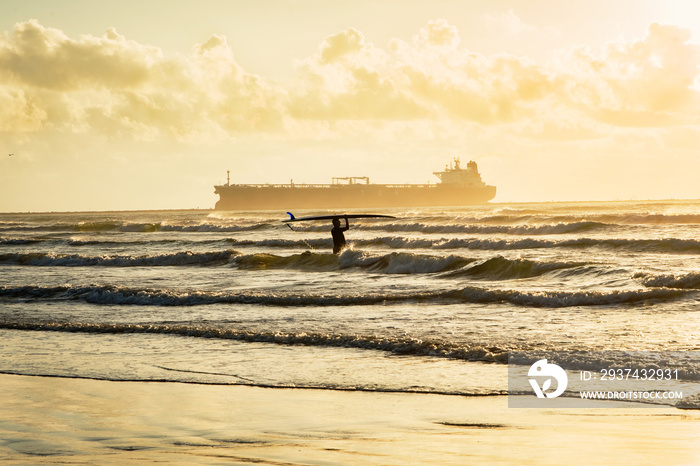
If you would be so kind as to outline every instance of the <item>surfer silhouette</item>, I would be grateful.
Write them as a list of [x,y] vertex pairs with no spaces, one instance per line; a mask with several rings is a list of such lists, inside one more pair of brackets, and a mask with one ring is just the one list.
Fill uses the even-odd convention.
[[[332,220],[333,227],[331,231],[333,242],[333,253],[337,254],[345,247],[346,243],[345,238],[343,233],[349,229],[349,218],[357,219],[360,218],[397,218],[393,216],[378,214],[352,214],[334,215],[312,216],[297,218],[290,212],[287,212],[290,218],[283,221],[288,227],[294,231],[290,224],[294,222],[311,221]],[[345,219],[345,227],[340,226],[340,219]]]
[[335,217],[332,221],[333,227],[331,231],[332,236],[333,240],[333,254],[337,254],[346,246],[346,241],[343,232],[349,229],[348,217],[344,217],[346,225],[341,228],[340,225],[340,219]]

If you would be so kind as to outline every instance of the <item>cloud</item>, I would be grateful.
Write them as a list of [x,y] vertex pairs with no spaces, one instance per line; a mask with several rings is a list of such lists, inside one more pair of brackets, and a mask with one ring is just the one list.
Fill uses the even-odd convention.
[[427,25],[420,30],[418,35],[414,39],[415,43],[421,45],[456,48],[460,44],[460,39],[458,31],[456,27],[450,24],[444,19],[437,19],[439,20],[429,21]]
[[12,35],[4,39],[0,45],[0,72],[13,81],[33,87],[67,91],[74,90],[87,86],[95,86],[113,88],[125,88],[138,86],[148,80],[150,70],[154,63],[162,59],[160,51],[153,47],[144,46],[127,40],[111,27],[101,39],[86,35],[79,40],[70,39],[60,30],[44,27],[35,20],[16,24]]
[[320,59],[320,63],[327,64],[333,62],[345,55],[352,53],[356,53],[369,46],[364,43],[364,36],[359,32],[353,28],[349,29],[341,33],[329,36],[323,42]]
[[24,91],[0,86],[0,131],[7,134],[33,132],[39,130],[47,118],[47,111],[34,99]]
[[[558,62],[537,63],[526,58],[502,54],[486,56],[460,47],[458,29],[442,19],[429,22],[409,43],[394,38],[387,49],[381,49],[367,42],[362,34],[353,29],[326,38],[319,53],[303,61],[300,87],[292,91],[290,110],[293,117],[299,119],[453,119],[485,125],[509,124],[520,121],[531,127],[533,121],[557,115],[548,128],[592,128],[596,122],[615,127],[651,127],[684,124],[698,118],[695,111],[700,103],[697,87],[700,59],[699,46],[691,43],[689,32],[677,27],[651,24],[644,39],[613,43],[599,50],[578,47],[563,52]],[[533,32],[511,11],[505,16],[514,33]],[[561,130],[558,135],[592,133],[589,129],[580,130]],[[567,120],[580,119],[579,123],[571,124],[558,121],[562,116]]]
[[402,78],[401,74],[392,69],[396,64],[391,56],[384,51],[366,42],[362,34],[351,28],[343,32],[327,37],[323,42],[318,53],[306,59],[300,66],[300,82],[291,90],[287,106],[290,116],[296,119],[323,120],[402,120],[426,117],[428,113],[415,100],[400,82]]
[[393,120],[455,119],[484,124],[494,124],[511,121],[532,111],[532,104],[550,92],[551,81],[544,71],[530,60],[504,55],[489,57],[459,48],[460,38],[456,27],[443,19],[430,22],[418,32],[411,43],[393,39],[386,51],[364,41],[363,36],[353,29],[325,38],[319,52],[303,62],[301,83],[297,89],[293,90],[289,108],[292,116],[298,119],[319,119],[340,120],[344,119]]
[[[392,39],[386,48],[371,44],[360,31],[350,28],[322,39],[316,52],[299,62],[296,80],[283,86],[247,71],[236,60],[226,37],[217,34],[194,46],[188,55],[167,56],[159,48],[129,40],[110,27],[100,38],[88,35],[73,38],[33,20],[17,24],[13,30],[0,37],[0,122],[5,134],[32,134],[40,131],[94,133],[107,137],[152,140],[160,138],[182,141],[224,140],[257,133],[274,134],[289,138],[304,137],[320,123],[328,126],[342,122],[366,123],[369,129],[382,127],[378,122],[428,122],[454,129],[463,124],[488,126],[509,125],[524,137],[531,130],[533,138],[599,137],[605,127],[657,127],[698,124],[700,47],[692,43],[688,30],[653,23],[643,39],[613,43],[597,50],[579,46],[562,52],[556,61],[539,63],[524,57],[503,54],[487,55],[468,50],[461,42],[458,29],[444,19],[436,19],[421,27],[410,41]],[[529,33],[533,30],[511,11],[495,19],[517,33]]]
[[[25,186],[41,178],[33,209],[64,202],[52,193],[64,192],[67,178],[76,186],[72,202],[93,208],[120,207],[113,192],[98,189],[108,165],[114,178],[131,179],[136,171],[145,181],[131,184],[140,199],[158,195],[171,208],[184,201],[172,201],[172,180],[186,171],[208,178],[210,170],[226,170],[234,151],[242,172],[258,170],[261,177],[290,171],[284,159],[307,165],[312,173],[329,175],[339,160],[352,160],[401,177],[422,163],[420,173],[428,173],[438,157],[467,150],[502,169],[484,169],[506,197],[547,199],[591,195],[591,182],[601,197],[626,197],[635,180],[625,175],[630,165],[659,183],[654,193],[676,196],[693,192],[691,176],[700,152],[700,50],[686,29],[653,23],[644,36],[593,48],[581,46],[562,50],[552,59],[537,61],[518,55],[479,53],[461,40],[458,28],[444,19],[434,19],[415,31],[415,36],[376,44],[357,29],[349,28],[319,39],[316,50],[298,60],[294,76],[282,84],[253,73],[236,60],[234,45],[223,35],[210,35],[185,54],[171,54],[153,46],[133,41],[110,28],[102,36],[71,36],[33,20],[21,23],[0,36],[0,141],[20,156],[4,162],[11,170],[0,170],[4,199],[23,203]],[[513,41],[543,34],[509,13],[500,25],[510,25]],[[542,183],[523,183],[522,171],[542,174]],[[661,155],[678,163],[638,163],[641,156],[657,162]],[[675,177],[691,180],[679,194]],[[571,173],[586,173],[578,185]]]
[[691,36],[689,31],[673,26],[666,26],[655,23],[649,27],[647,35],[644,39],[632,42],[620,42],[608,45],[603,51],[595,51],[580,47],[572,50],[566,58],[562,78],[565,83],[567,97],[579,108],[585,108],[593,118],[614,126],[661,126],[684,123],[691,119],[696,119],[697,109],[700,102],[694,83],[700,73],[700,46],[690,42]]
[[160,49],[128,40],[111,27],[102,37],[82,36],[77,39],[69,38],[60,30],[45,27],[34,20],[17,24],[12,32],[0,38],[0,102],[5,103],[0,119],[10,121],[21,131],[57,130],[82,132],[97,131],[108,136],[142,138],[173,137],[184,140],[193,138],[224,137],[242,132],[274,130],[281,125],[281,107],[278,102],[281,91],[238,65],[225,37],[216,35],[194,47],[191,56],[165,57]]

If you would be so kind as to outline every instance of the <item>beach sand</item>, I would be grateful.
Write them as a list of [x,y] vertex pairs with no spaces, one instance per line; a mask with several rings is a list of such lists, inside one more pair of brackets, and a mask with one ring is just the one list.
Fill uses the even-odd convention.
[[691,465],[700,463],[700,412],[674,409],[626,408],[549,410],[507,408],[507,396],[471,397],[438,395],[287,389],[149,382],[115,382],[73,379],[0,375],[0,463],[9,464],[125,464],[159,462],[197,464],[532,464],[554,465],[567,464]]

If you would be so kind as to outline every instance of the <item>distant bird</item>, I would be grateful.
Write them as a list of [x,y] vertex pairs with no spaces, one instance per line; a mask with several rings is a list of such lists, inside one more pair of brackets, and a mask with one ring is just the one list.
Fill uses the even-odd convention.
[[9,156],[13,156],[15,154],[11,153],[10,152]]

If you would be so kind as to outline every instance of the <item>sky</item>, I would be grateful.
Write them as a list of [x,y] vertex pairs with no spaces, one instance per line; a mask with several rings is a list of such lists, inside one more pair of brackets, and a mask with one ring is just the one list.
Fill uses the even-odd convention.
[[477,162],[484,181],[499,188],[494,202],[676,199],[700,199],[700,2],[693,0],[606,0],[452,1],[380,0],[132,1],[121,2],[0,0],[0,212],[212,208],[217,199],[212,186],[224,182],[229,169],[232,183],[329,183],[333,176],[369,176],[374,183],[426,183],[454,157]]

